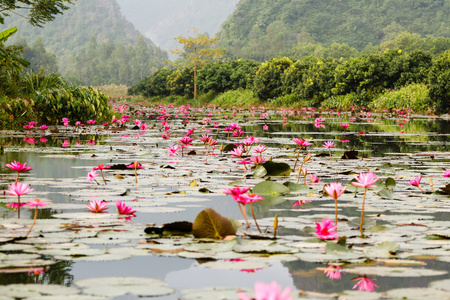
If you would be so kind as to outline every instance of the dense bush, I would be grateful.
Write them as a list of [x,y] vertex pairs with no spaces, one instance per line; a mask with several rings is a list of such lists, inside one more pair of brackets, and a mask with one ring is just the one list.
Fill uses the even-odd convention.
[[112,115],[108,101],[108,96],[97,90],[90,88],[82,88],[74,86],[69,86],[59,89],[48,90],[41,92],[37,92],[32,101],[33,109],[36,114],[37,121],[44,122],[48,124],[56,124],[62,117],[66,117],[70,120],[82,121],[86,121],[90,119],[95,119],[99,122],[104,121],[110,121]]
[[446,112],[450,112],[450,51],[446,51],[446,52],[442,54],[434,59],[433,64],[429,71],[428,75],[429,89],[429,95],[433,103],[433,105],[437,111]]
[[428,94],[429,90],[426,84],[422,83],[415,83],[413,84],[407,85],[396,90],[388,91],[377,96],[371,103],[369,107],[376,110],[389,110],[393,108],[406,108],[416,112],[426,112],[431,110],[430,99]]
[[221,93],[230,90],[235,90],[241,88],[245,89],[254,87],[253,86],[255,75],[259,63],[249,60],[231,60],[233,61],[221,62],[213,62],[206,65],[201,69],[199,71],[197,79],[198,86],[200,91],[205,92],[213,91],[217,93]]
[[265,100],[278,97],[284,94],[285,92],[283,89],[282,76],[285,71],[292,66],[293,62],[288,58],[285,57],[281,58],[274,58],[266,62],[261,64],[256,73],[253,90],[256,96],[261,100]]

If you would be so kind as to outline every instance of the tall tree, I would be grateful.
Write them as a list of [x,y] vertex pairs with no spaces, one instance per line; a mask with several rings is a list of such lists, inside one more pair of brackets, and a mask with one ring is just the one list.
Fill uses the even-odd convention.
[[178,55],[187,60],[187,64],[193,70],[194,82],[194,99],[198,98],[197,97],[197,71],[213,58],[221,56],[226,50],[213,48],[216,42],[217,37],[210,38],[205,34],[200,34],[197,28],[193,28],[192,32],[197,35],[193,37],[185,37],[181,35],[175,38],[179,44],[183,45],[183,49],[177,49],[171,50],[172,53]]
[[73,4],[73,0],[4,0],[0,0],[0,24],[4,24],[4,19],[12,13],[21,15],[22,11],[26,14],[21,16],[27,18],[32,25],[41,27],[45,23],[50,21],[54,19],[56,14],[62,14],[64,10],[70,9],[69,8],[68,4]]

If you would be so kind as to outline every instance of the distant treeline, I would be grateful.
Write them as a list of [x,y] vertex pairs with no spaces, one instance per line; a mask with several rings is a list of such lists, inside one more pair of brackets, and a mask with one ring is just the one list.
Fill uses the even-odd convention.
[[[345,61],[333,58],[321,58],[309,56],[296,60],[286,57],[274,58],[263,63],[259,63],[248,60],[237,60],[209,63],[199,71],[197,81],[199,90],[204,93],[213,93],[217,94],[236,89],[250,89],[259,100],[286,105],[301,102],[310,105],[318,105],[324,101],[333,102],[330,100],[347,101],[350,105],[367,106],[379,96],[384,93],[414,85],[420,84],[422,91],[426,91],[426,99],[422,101],[420,109],[426,109],[441,112],[448,112],[450,97],[450,50],[434,56],[429,51],[417,50],[409,52],[398,49],[378,53],[363,54],[358,57]],[[188,69],[168,69],[164,68],[130,88],[128,92],[133,95],[140,94],[147,97],[162,97],[173,95],[190,96],[193,91],[193,79],[192,72]]]

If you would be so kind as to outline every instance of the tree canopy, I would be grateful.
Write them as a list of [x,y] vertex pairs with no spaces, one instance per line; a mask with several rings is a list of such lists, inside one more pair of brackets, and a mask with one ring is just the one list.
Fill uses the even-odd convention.
[[[17,14],[27,18],[32,25],[41,27],[45,23],[50,21],[54,19],[56,14],[62,14],[64,10],[70,9],[69,8],[68,4],[73,4],[73,0],[54,0],[50,1],[46,0],[0,0],[0,24],[4,24],[5,18],[12,14]],[[25,14],[23,15],[23,11]]]

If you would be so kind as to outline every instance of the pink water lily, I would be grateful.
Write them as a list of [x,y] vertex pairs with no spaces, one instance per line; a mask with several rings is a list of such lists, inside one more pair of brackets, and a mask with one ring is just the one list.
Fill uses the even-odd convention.
[[102,200],[92,200],[88,205],[87,203],[87,208],[88,208],[90,212],[97,213],[104,213],[108,212],[106,210],[108,207],[108,203]]
[[373,288],[375,287],[379,288],[380,287],[373,282],[376,279],[365,277],[367,276],[359,276],[350,280],[354,281],[358,281],[353,287],[352,289],[358,288],[359,291],[367,291],[372,292],[376,289]]
[[239,299],[242,300],[292,300],[294,299],[290,296],[291,290],[290,286],[283,290],[274,280],[271,284],[267,284],[260,282],[256,282],[255,285],[254,292],[255,298],[251,298],[246,295],[241,291],[238,292]]
[[422,192],[424,192],[422,188],[420,188],[420,182],[422,178],[422,176],[421,175],[417,175],[419,176],[415,179],[408,182],[409,185],[418,187]]
[[327,194],[335,200],[335,222],[336,226],[338,223],[338,219],[337,214],[338,214],[337,205],[337,199],[344,193],[347,188],[347,186],[346,186],[342,188],[342,183],[340,182],[334,182],[327,185],[324,188],[324,189]]
[[446,169],[443,173],[443,177],[446,178],[450,178],[450,169]]
[[27,164],[26,162],[22,164],[19,162],[13,161],[15,162],[8,163],[7,162],[6,167],[17,172],[17,174],[15,182],[17,183],[18,179],[19,179],[19,175],[21,172],[25,172],[30,170],[34,167],[28,166],[27,168],[26,164]]
[[334,142],[332,141],[328,141],[326,142],[321,146],[324,148],[329,150],[329,151],[330,161],[332,157],[331,154],[331,148],[334,148],[336,146]]
[[145,169],[145,167],[141,165],[138,161],[135,161],[135,162],[131,164],[126,166],[128,168],[134,169],[135,171],[135,182],[138,183],[137,176],[137,171],[138,167],[140,169]]
[[317,222],[316,223],[316,233],[320,239],[324,240],[327,239],[337,239],[338,237],[338,232],[335,231],[337,227],[337,225],[333,225],[333,222],[327,218],[328,219],[322,219],[321,223]]
[[91,184],[93,180],[94,181],[99,185],[99,184],[96,179],[97,175],[98,176],[100,175],[94,170],[92,170],[87,173],[87,175],[86,180],[91,182]]
[[324,272],[328,278],[337,280],[341,279],[341,273],[342,267],[341,267],[337,265],[329,265],[324,271]]
[[371,172],[367,173],[361,173],[360,172],[359,177],[354,176],[357,181],[358,182],[352,182],[350,183],[354,186],[360,187],[364,187],[364,193],[362,207],[361,217],[360,226],[360,231],[362,235],[363,229],[362,225],[363,227],[364,209],[365,201],[367,189],[369,187],[375,187],[377,186],[373,184],[376,182],[381,179],[376,177],[375,173]]
[[369,173],[360,173],[359,176],[354,176],[354,178],[358,181],[350,183],[354,186],[361,187],[369,188],[367,187],[375,187],[377,186],[373,184],[379,180],[379,178],[377,178],[375,173],[371,172],[367,172]]
[[136,212],[136,210],[133,210],[131,206],[125,206],[127,205],[119,200],[117,200],[115,201],[117,209],[119,214],[132,214]]
[[98,164],[98,166],[93,168],[94,172],[96,170],[100,170],[102,178],[105,184],[106,186],[107,184],[107,183],[104,177],[103,170],[105,169],[109,169],[112,167],[108,166],[104,166],[104,164]]

